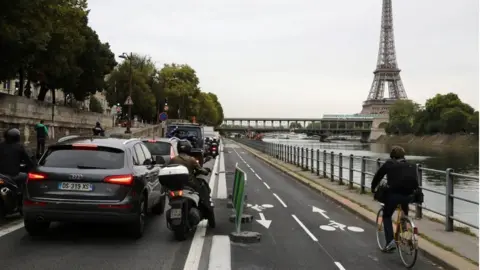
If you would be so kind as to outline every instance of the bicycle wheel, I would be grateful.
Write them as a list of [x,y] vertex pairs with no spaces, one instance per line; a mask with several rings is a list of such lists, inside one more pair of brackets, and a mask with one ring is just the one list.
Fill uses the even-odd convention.
[[376,222],[376,233],[377,243],[380,250],[382,251],[384,250],[386,245],[386,241],[384,232],[383,219],[383,207],[381,207],[377,213]]
[[418,240],[417,231],[415,226],[413,222],[408,218],[405,217],[401,219],[401,226],[400,233],[398,239],[398,251],[401,259],[406,268],[412,268],[415,264],[417,258],[418,252]]

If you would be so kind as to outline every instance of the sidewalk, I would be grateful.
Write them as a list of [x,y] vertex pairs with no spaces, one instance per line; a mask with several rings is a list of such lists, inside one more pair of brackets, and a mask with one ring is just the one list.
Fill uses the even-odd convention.
[[[414,219],[415,224],[418,226],[420,235],[419,248],[428,256],[444,262],[445,264],[454,268],[463,270],[470,269],[479,269],[478,265],[479,247],[478,238],[459,232],[445,232],[443,224],[424,218],[422,219]],[[357,189],[348,189],[348,185],[339,185],[338,181],[332,182],[328,179],[323,178],[290,164],[285,163],[242,144],[235,142],[254,155],[295,178],[299,181],[317,190],[341,204],[346,208],[368,221],[375,223],[376,219],[376,214],[379,208],[379,203],[373,200],[371,195],[360,194]],[[376,241],[373,235],[371,241]]]

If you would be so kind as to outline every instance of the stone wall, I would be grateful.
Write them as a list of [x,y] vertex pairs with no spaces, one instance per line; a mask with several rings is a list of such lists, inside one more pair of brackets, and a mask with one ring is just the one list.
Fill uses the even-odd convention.
[[51,140],[72,134],[91,134],[91,130],[97,121],[101,123],[105,128],[112,127],[113,122],[111,117],[102,114],[84,111],[64,106],[54,106],[51,104],[32,99],[0,93],[0,131],[3,135],[4,130],[13,127],[19,128],[22,132],[23,137],[23,141],[27,144],[35,140],[35,136],[34,125],[43,119],[49,130],[49,139]]

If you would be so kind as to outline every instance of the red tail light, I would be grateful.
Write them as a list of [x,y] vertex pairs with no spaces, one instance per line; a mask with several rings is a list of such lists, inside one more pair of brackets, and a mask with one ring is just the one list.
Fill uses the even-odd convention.
[[416,227],[413,228],[413,233],[416,235],[420,234],[418,232],[418,228]]
[[212,150],[216,150],[217,148],[216,147],[212,147]]
[[151,139],[153,140],[148,140],[148,142],[152,143],[156,143],[156,140]]
[[170,159],[173,159],[175,157],[175,153],[173,149],[173,147],[171,147],[170,150]]
[[26,206],[46,206],[47,204],[48,203],[42,202],[38,202],[27,200],[23,200],[23,205]]
[[104,182],[111,183],[111,184],[128,185],[132,185],[133,181],[133,175],[129,174],[130,175],[117,175],[109,176],[105,177]]
[[170,191],[169,195],[171,196],[169,197],[183,196],[183,191],[181,190],[177,191]]
[[98,146],[94,144],[86,144],[82,143],[78,143],[76,144],[72,144],[72,148],[76,149],[85,150],[94,150],[98,148]]
[[46,179],[46,175],[41,173],[28,173],[28,181],[35,181],[42,180]]

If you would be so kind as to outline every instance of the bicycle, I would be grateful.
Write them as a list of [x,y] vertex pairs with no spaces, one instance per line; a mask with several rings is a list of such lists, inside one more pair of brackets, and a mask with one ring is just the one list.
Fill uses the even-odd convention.
[[[399,254],[402,261],[406,268],[411,268],[414,266],[417,259],[418,251],[418,229],[413,222],[404,213],[402,209],[400,204],[396,207],[397,214],[397,218],[394,222],[394,239],[396,243]],[[380,203],[381,207],[377,213],[376,221],[377,229],[377,242],[378,246],[382,252],[385,252],[386,241],[383,229],[383,217],[384,203]],[[409,252],[402,251],[402,247],[406,247],[410,253],[410,255],[413,255],[413,260],[409,264],[406,260],[405,256]]]

